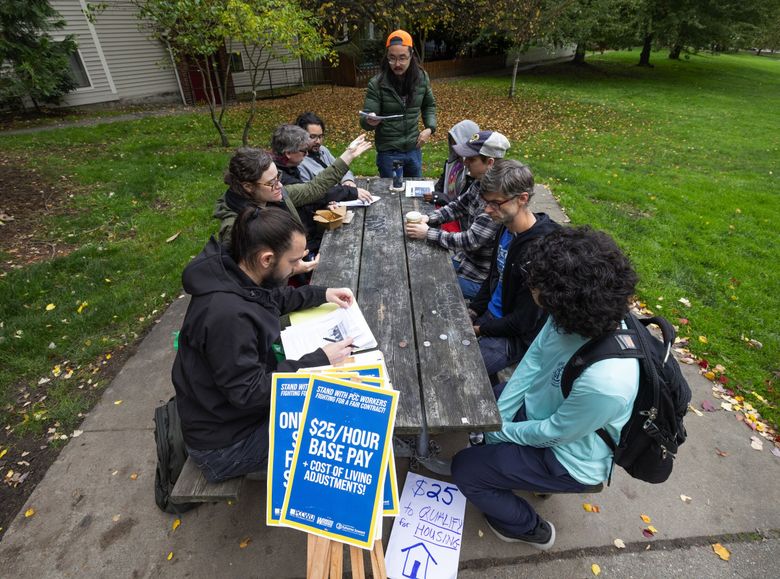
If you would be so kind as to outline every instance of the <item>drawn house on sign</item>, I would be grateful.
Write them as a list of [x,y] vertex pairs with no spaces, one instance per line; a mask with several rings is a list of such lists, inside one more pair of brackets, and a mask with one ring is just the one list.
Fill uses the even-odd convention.
[[403,571],[403,575],[411,579],[426,579],[427,577],[429,562],[432,561],[434,565],[438,564],[424,543],[420,542],[402,549],[401,552],[405,552],[405,559]]

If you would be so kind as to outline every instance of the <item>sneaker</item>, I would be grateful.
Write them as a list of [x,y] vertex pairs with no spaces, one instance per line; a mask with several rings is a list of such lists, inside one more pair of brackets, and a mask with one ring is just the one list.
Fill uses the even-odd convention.
[[518,542],[525,543],[543,551],[549,550],[554,545],[556,534],[554,526],[549,522],[539,518],[539,522],[534,530],[530,533],[522,535],[511,535],[503,531],[499,531],[485,516],[485,521],[493,533],[501,540],[507,542]]

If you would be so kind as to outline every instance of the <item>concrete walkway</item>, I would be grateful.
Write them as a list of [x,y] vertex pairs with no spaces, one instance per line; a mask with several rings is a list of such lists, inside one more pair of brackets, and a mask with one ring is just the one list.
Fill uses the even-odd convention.
[[[152,420],[154,407],[171,397],[170,370],[174,355],[171,336],[183,320],[187,299],[176,299],[117,376],[81,427],[84,433],[70,441],[8,529],[0,545],[1,576],[21,578],[100,577],[302,577],[305,573],[305,535],[294,530],[265,527],[264,483],[246,482],[240,503],[205,505],[181,516],[181,527],[171,529],[176,516],[160,512],[153,501],[155,455]],[[719,412],[688,416],[689,441],[682,447],[672,478],[664,485],[651,485],[632,479],[617,469],[611,486],[598,495],[558,495],[546,500],[531,499],[544,517],[554,521],[559,537],[552,551],[543,555],[528,546],[502,543],[490,533],[478,511],[468,506],[461,558],[461,577],[592,577],[590,564],[599,563],[602,577],[667,577],[775,576],[780,524],[780,461],[770,454],[768,443],[761,452],[750,449],[750,431],[730,413]],[[710,397],[711,384],[698,375],[695,366],[682,367],[694,391],[694,405]],[[548,191],[541,190],[536,198],[537,209],[544,205],[556,220],[563,218]],[[444,451],[451,452],[466,445],[465,435],[440,438]],[[709,545],[720,541],[732,552],[731,562],[720,561]],[[649,515],[659,534],[650,539],[643,537],[641,514]],[[586,502],[600,506],[601,513],[587,513],[581,505]],[[619,537],[628,547],[618,551],[612,542]],[[405,477],[406,461],[399,460],[399,476]],[[37,512],[27,519],[23,513],[32,507]],[[715,454],[716,447],[729,454],[723,458]],[[692,497],[691,503],[683,503],[680,494]],[[388,537],[391,519],[387,519],[384,537]],[[240,543],[252,539],[244,549]]]

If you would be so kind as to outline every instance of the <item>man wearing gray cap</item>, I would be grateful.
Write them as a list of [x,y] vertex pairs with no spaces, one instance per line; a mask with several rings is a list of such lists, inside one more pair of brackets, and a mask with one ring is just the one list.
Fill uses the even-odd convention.
[[[485,212],[485,203],[480,194],[481,189],[480,180],[493,165],[496,159],[503,158],[510,146],[508,139],[496,131],[485,130],[474,134],[468,141],[451,147],[457,154],[462,156],[468,172],[475,179],[467,190],[456,199],[427,216],[423,216],[423,223],[407,223],[406,234],[412,239],[424,239],[431,243],[440,245],[454,252],[453,260],[461,290],[466,300],[473,299],[490,271],[492,249],[500,224],[492,220]],[[461,220],[462,231],[454,233],[443,231],[437,227],[444,223]]]

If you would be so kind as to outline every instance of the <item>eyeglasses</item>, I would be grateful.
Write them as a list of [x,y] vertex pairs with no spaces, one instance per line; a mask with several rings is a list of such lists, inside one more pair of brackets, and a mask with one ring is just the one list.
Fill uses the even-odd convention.
[[482,198],[485,203],[486,207],[490,207],[492,209],[497,210],[501,208],[505,204],[515,199],[517,197],[515,196],[509,198],[502,201],[488,201]]
[[388,55],[387,59],[390,64],[397,64],[395,63],[403,64],[409,61],[410,57],[407,55],[402,55],[397,57],[389,56]]
[[274,189],[279,186],[281,186],[281,179],[278,173],[275,178],[268,182],[265,183],[257,182],[261,185]]

